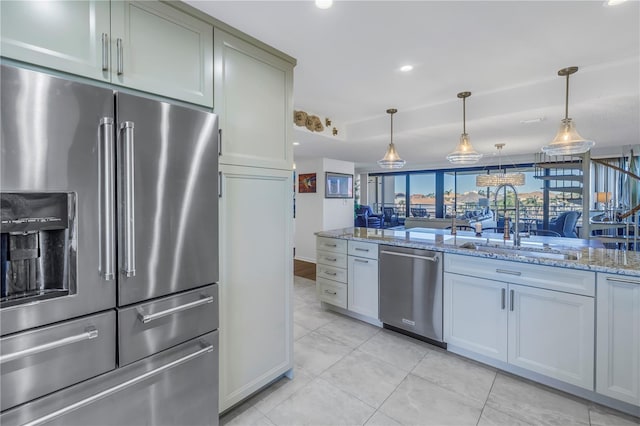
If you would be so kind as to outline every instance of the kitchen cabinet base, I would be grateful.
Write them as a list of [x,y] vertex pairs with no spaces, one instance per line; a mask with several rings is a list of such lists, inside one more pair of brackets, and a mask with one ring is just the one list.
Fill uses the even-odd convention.
[[509,373],[564,392],[620,411],[635,416],[640,417],[640,407],[620,401],[574,385],[570,384],[503,362],[448,344],[447,350],[451,352],[496,368],[504,372]]
[[382,327],[384,325],[376,318],[369,317],[355,312],[353,312],[348,310],[325,302],[321,302],[321,306],[326,309],[348,316],[373,325],[378,327]]

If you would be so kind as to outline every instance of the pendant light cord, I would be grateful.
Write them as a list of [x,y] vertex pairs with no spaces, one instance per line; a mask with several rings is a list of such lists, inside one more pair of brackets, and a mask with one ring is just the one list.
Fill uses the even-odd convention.
[[466,134],[466,98],[467,97],[463,98],[463,134]]
[[569,88],[569,78],[570,74],[567,74],[566,77],[566,88],[565,107],[565,120],[569,119],[568,118],[568,108]]
[[391,115],[391,134],[390,141],[391,139],[391,144],[393,144],[393,113],[389,114]]

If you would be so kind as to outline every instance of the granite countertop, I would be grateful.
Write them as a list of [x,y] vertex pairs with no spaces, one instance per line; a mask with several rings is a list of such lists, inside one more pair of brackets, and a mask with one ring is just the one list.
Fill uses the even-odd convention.
[[504,240],[502,234],[484,232],[481,237],[476,237],[473,231],[457,231],[457,235],[452,235],[450,230],[424,228],[414,228],[407,230],[375,229],[371,228],[344,228],[334,230],[317,232],[316,236],[360,241],[431,250],[505,260],[559,267],[617,274],[640,277],[640,252],[623,250],[605,249],[600,242],[593,240],[540,236],[522,237],[520,247],[514,247],[512,240]]

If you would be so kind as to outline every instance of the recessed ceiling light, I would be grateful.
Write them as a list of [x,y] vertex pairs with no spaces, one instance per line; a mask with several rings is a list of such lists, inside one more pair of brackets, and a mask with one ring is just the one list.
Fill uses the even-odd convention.
[[315,5],[320,9],[327,9],[331,7],[333,3],[333,0],[315,0]]
[[300,142],[293,142],[294,147],[295,146],[299,146],[300,144]]
[[608,0],[604,2],[604,6],[616,6],[626,2],[628,0]]
[[412,70],[413,68],[413,66],[411,65],[405,65],[400,68],[400,71],[404,72],[408,72]]

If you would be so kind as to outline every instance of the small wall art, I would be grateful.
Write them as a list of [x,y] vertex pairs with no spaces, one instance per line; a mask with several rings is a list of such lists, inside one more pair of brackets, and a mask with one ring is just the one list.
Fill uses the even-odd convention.
[[316,173],[309,173],[307,174],[300,174],[298,178],[298,193],[316,193]]

